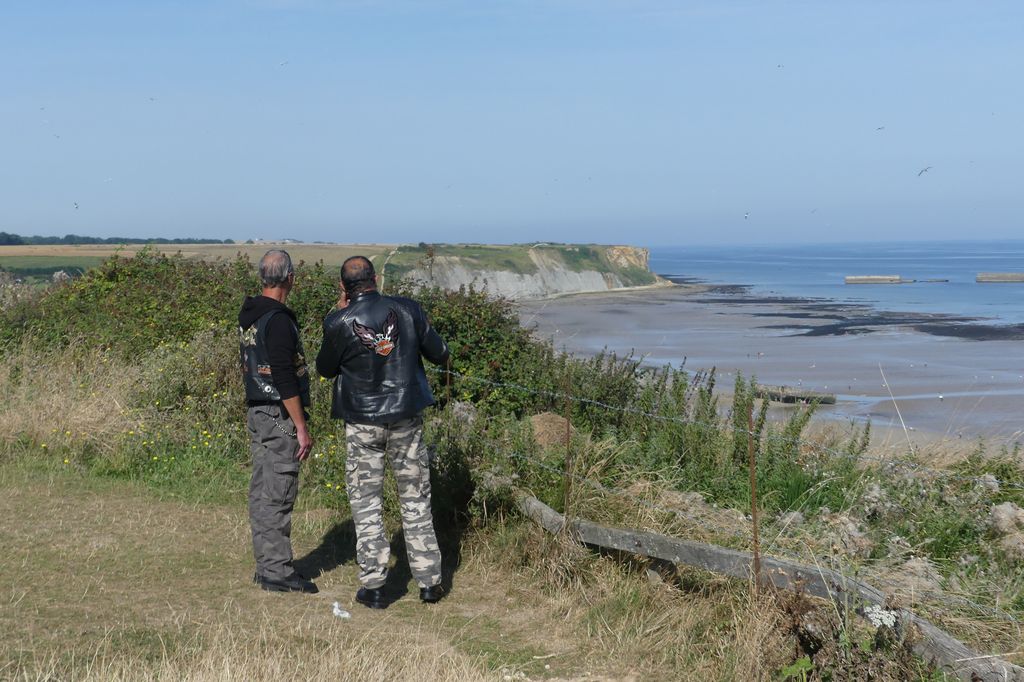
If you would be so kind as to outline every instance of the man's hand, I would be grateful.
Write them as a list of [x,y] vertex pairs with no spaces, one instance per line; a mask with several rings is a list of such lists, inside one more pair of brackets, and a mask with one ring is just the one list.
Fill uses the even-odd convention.
[[311,451],[313,445],[313,441],[307,429],[304,425],[303,427],[295,429],[299,447],[296,454],[297,459],[301,462],[307,459]]
[[312,448],[313,442],[309,434],[304,411],[299,397],[295,396],[282,401],[284,407],[295,426],[298,445],[298,449],[296,453],[296,458],[300,461],[307,459]]
[[348,306],[348,297],[347,293],[343,287],[339,287],[340,295],[335,307],[340,310]]

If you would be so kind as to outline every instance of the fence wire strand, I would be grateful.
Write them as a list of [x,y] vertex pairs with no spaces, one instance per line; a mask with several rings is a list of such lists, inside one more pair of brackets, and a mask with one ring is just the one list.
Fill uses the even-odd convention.
[[[926,473],[940,479],[971,483],[988,487],[994,483],[1005,489],[1024,490],[1024,486],[992,477],[967,476],[929,467],[913,460],[872,456],[839,450],[798,438],[791,438],[772,433],[757,433],[752,430],[722,423],[711,423],[653,413],[640,409],[613,405],[597,400],[575,396],[566,392],[533,388],[510,382],[501,382],[468,375],[449,369],[431,367],[433,371],[450,379],[455,378],[497,388],[505,388],[528,394],[546,397],[554,401],[568,400],[609,410],[646,417],[652,420],[702,428],[786,444],[842,460],[875,462],[895,470],[900,469]],[[641,507],[677,518],[688,523],[701,525],[714,532],[735,540],[748,541],[747,534],[706,517],[698,517],[681,510],[657,504],[629,491],[609,486],[588,477],[566,471],[541,461],[537,458],[507,448],[504,444],[487,439],[483,444],[511,462],[515,460],[522,461],[561,478],[569,477],[575,482],[601,493],[629,500]],[[925,590],[917,592],[920,596],[946,602],[954,602],[1004,622],[1019,624],[1021,620],[1002,609],[981,604],[960,595]],[[774,545],[770,555],[803,563],[806,557]],[[838,573],[848,579],[857,579],[839,568]]]
[[837,459],[858,462],[873,462],[893,468],[901,468],[930,474],[934,477],[985,486],[996,484],[1005,489],[1024,491],[1024,485],[1002,480],[995,477],[987,478],[959,474],[946,470],[936,469],[907,458],[889,458],[864,454],[856,454],[831,448],[804,439],[788,437],[776,433],[760,434],[745,428],[719,423],[712,423],[678,417],[657,414],[635,408],[618,406],[600,401],[546,389],[536,389],[514,383],[494,381],[438,367],[430,367],[433,372],[443,375],[449,373],[455,378],[497,388],[507,388],[527,394],[547,397],[553,400],[568,400],[581,404],[591,405],[612,411],[646,417],[658,421],[719,431],[729,431],[736,435],[743,435],[760,438],[767,438],[772,442],[809,450],[819,455],[826,455]]
[[[750,539],[747,534],[736,529],[727,527],[705,518],[696,518],[680,510],[656,504],[634,493],[618,488],[607,486],[593,479],[577,475],[570,475],[573,480],[599,492],[630,500],[649,510],[670,515],[691,523],[700,523],[728,537],[744,541],[744,545]],[[954,602],[1000,621],[1016,624],[1022,622],[1017,617],[1001,609],[981,604],[961,595],[925,590],[915,590],[917,597],[939,601]],[[558,477],[566,476],[564,470],[541,461],[537,458],[507,448],[501,443],[488,439],[481,444],[491,447],[493,452],[509,460],[519,460],[546,471]],[[773,549],[764,556],[786,559],[800,563],[806,562],[807,556],[773,545]],[[856,576],[851,575],[841,567],[833,565],[832,569],[848,580],[859,580]],[[813,555],[811,548],[806,549]]]

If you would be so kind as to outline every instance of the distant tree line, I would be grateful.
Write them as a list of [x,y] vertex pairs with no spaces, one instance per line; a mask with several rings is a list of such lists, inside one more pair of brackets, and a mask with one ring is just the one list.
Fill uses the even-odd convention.
[[101,238],[70,234],[61,237],[37,236],[23,236],[4,232],[0,232],[0,245],[72,245],[105,244],[192,244],[204,243],[225,244],[235,244],[234,240],[228,239],[223,240],[203,238],[139,238],[117,237]]

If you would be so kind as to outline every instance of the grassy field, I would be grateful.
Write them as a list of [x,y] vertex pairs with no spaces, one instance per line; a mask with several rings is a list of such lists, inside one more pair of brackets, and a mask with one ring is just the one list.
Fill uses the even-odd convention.
[[[562,585],[553,576],[570,567],[561,551],[531,528],[512,524],[443,548],[451,565],[458,556],[451,595],[435,607],[421,604],[403,566],[392,568],[407,595],[383,612],[367,610],[352,601],[357,585],[350,520],[346,511],[300,505],[292,533],[299,567],[315,575],[322,592],[316,596],[270,594],[254,588],[243,491],[229,504],[198,503],[185,492],[170,494],[127,482],[97,478],[60,463],[8,459],[0,465],[0,513],[8,520],[0,529],[4,549],[0,577],[6,587],[0,599],[0,677],[5,679],[304,680],[483,680],[528,679],[588,680],[767,679],[781,664],[787,636],[779,625],[785,614],[768,602],[752,602],[745,585],[713,579],[686,595],[621,572],[611,560],[577,554],[574,560],[580,576]],[[353,614],[349,621],[333,617],[331,604],[336,601]],[[548,560],[532,567],[524,558]]]
[[[81,273],[102,263],[105,258],[98,256],[64,255],[0,255],[0,270],[6,270],[19,277],[46,277],[59,270],[63,270],[73,275]],[[0,247],[4,249],[10,247]]]

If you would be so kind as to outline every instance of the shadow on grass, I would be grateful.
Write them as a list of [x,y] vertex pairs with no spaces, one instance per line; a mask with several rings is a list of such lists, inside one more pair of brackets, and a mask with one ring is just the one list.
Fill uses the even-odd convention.
[[350,518],[336,524],[324,534],[319,545],[314,549],[304,556],[294,561],[294,567],[297,572],[314,580],[321,575],[355,559],[355,532],[353,520]]
[[[325,533],[317,547],[304,556],[294,561],[294,567],[297,572],[314,580],[324,574],[355,560],[356,535],[353,520],[349,518],[336,524]],[[395,564],[388,572],[385,588],[388,604],[395,602],[409,593],[409,584],[413,577],[410,569],[403,529],[399,529],[392,536],[390,543],[391,556],[395,558]],[[455,525],[448,528],[437,528],[437,534],[442,556],[442,583],[447,594],[452,591],[455,574],[461,563],[461,544],[464,528]]]
[[[409,564],[403,529],[394,533],[390,545],[392,556],[396,559],[395,564],[388,572],[385,590],[389,603],[396,601],[409,593],[409,584],[413,577]],[[454,575],[461,563],[461,552],[462,528],[437,529],[437,535],[442,557],[442,573],[441,582],[447,595],[452,592],[454,581]]]

